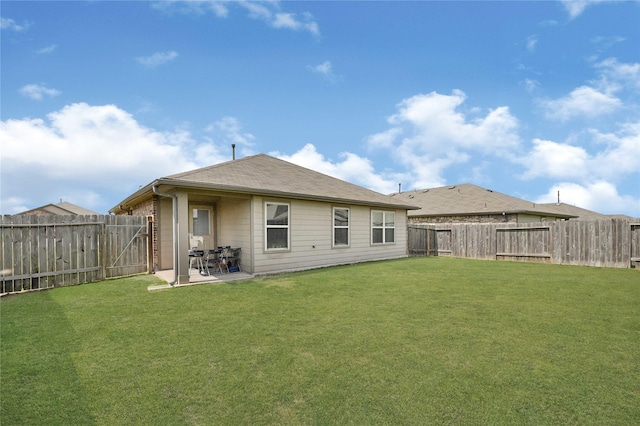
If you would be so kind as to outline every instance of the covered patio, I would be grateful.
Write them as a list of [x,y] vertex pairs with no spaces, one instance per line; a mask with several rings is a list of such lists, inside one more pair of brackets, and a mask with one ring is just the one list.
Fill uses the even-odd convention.
[[154,286],[149,286],[148,290],[151,291],[182,287],[205,284],[217,284],[234,281],[244,280],[254,278],[254,275],[244,272],[222,273],[207,275],[202,275],[194,268],[189,276],[189,282],[171,285],[169,283],[174,279],[175,275],[174,270],[166,270],[158,271],[154,274],[166,283]]

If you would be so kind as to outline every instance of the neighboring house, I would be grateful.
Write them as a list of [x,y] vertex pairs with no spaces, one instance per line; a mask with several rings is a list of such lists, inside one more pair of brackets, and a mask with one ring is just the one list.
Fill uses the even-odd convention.
[[423,223],[493,223],[500,222],[523,223],[565,220],[576,217],[576,215],[550,208],[549,205],[537,204],[477,186],[470,184],[457,185],[396,193],[389,196],[398,201],[415,204],[421,209],[408,211],[408,218],[410,223],[418,224]]
[[57,204],[49,204],[23,212],[15,214],[18,215],[99,215],[100,213],[95,212],[76,205],[68,202],[61,202]]
[[176,284],[188,282],[189,265],[188,252],[192,236],[202,237],[202,245],[198,248],[211,249],[221,246],[239,247],[242,251],[242,270],[256,275],[375,260],[407,257],[407,211],[416,207],[408,201],[393,198],[263,154],[259,154],[187,172],[156,179],[121,202],[111,213],[152,216],[154,225],[153,252],[153,270],[174,269]]

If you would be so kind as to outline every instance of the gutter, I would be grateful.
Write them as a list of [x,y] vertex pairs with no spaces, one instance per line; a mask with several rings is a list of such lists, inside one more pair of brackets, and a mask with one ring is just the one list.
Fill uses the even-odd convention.
[[169,286],[173,286],[177,283],[178,279],[178,265],[177,261],[178,257],[178,241],[177,210],[177,196],[172,194],[160,192],[157,185],[153,184],[152,189],[153,193],[159,196],[170,198],[172,199],[173,217],[173,240],[174,244],[173,251],[173,268],[174,274],[173,281],[169,282]]

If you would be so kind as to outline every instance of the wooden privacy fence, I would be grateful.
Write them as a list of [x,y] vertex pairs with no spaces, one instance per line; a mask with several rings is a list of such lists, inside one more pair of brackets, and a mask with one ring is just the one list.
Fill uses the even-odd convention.
[[2,216],[0,222],[1,244],[1,262],[0,293],[9,293],[85,283],[148,271],[148,237],[150,230],[148,218],[138,216],[107,216],[103,215],[71,216],[44,215],[46,216]]
[[516,224],[501,223],[481,224],[455,224],[409,225],[409,255],[444,255],[464,258],[510,260],[587,266],[628,268],[640,266],[640,224],[621,219],[593,221],[561,221],[548,223]]

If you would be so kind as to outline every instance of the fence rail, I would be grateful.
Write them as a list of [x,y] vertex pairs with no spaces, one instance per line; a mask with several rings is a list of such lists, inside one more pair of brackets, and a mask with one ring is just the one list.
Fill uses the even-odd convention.
[[612,219],[595,221],[561,221],[548,224],[457,224],[409,225],[409,255],[444,255],[467,258],[509,260],[603,267],[616,267],[621,268],[640,267],[640,223],[633,223],[623,219]]
[[0,216],[1,252],[1,260],[0,293],[10,293],[79,284],[148,271],[148,221],[147,217],[131,216],[107,216],[99,215],[77,216],[64,216],[47,215],[43,216]]

